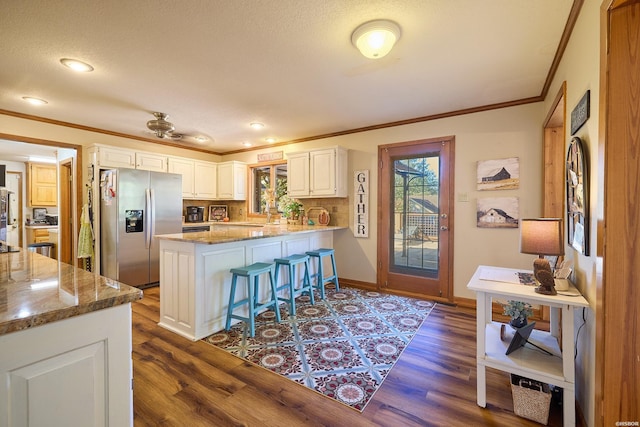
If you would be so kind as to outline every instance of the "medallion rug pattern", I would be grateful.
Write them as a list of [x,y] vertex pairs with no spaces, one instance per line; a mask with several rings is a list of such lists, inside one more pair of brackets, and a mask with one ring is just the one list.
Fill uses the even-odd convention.
[[256,330],[254,338],[249,337],[247,325],[243,322],[237,323],[228,331],[221,331],[205,338],[205,342],[219,347],[239,357],[259,365],[360,411],[364,408],[435,305],[433,302],[376,292],[343,287],[338,292],[329,284],[324,301],[317,292],[312,306],[307,295],[296,298],[296,316],[289,316],[287,304],[280,304],[281,323],[276,323],[274,311],[263,312],[256,319]]

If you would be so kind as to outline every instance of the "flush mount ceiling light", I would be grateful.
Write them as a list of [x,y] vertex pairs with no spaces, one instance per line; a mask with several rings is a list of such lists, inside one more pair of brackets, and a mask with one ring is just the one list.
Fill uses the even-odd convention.
[[22,99],[33,105],[44,105],[49,103],[46,100],[38,98],[26,96],[22,97]]
[[352,34],[351,40],[353,45],[366,57],[372,59],[382,58],[390,52],[394,45],[399,40],[401,33],[400,28],[395,22],[388,20],[373,20],[360,25]]
[[257,130],[264,128],[264,124],[262,123],[256,122],[252,122],[251,124],[250,122],[250,127]]
[[273,143],[276,142],[276,138],[270,137],[266,138],[265,137],[265,141],[269,143]]
[[81,61],[68,58],[62,58],[60,61],[64,66],[78,72],[90,72],[94,70],[93,66],[87,63]]
[[252,145],[252,143],[248,142],[243,142],[243,144],[242,145],[246,147],[251,147]]

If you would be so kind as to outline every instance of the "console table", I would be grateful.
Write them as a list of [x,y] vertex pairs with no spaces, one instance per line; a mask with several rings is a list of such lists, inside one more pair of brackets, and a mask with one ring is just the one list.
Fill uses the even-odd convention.
[[[531,273],[531,271],[487,266],[479,266],[466,287],[476,292],[477,306],[477,404],[482,407],[486,407],[486,367],[492,368],[519,375],[563,388],[563,418],[565,426],[575,426],[574,308],[589,307],[588,302],[573,285],[554,296],[535,293],[535,286],[520,284],[517,273]],[[534,330],[528,340],[550,351],[554,355],[549,355],[534,347],[527,345],[508,355],[505,354],[509,343],[500,339],[501,323],[492,321],[492,298],[523,301],[535,305],[550,306],[550,332]]]

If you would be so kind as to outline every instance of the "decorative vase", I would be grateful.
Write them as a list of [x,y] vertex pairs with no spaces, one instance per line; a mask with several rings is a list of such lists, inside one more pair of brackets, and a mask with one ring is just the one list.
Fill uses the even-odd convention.
[[513,328],[518,329],[527,325],[527,320],[528,319],[519,317],[517,318],[512,318],[509,323]]

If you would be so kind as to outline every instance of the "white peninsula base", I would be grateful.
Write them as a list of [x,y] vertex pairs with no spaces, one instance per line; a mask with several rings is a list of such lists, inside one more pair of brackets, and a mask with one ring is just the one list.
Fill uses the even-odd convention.
[[[205,242],[194,240],[164,238],[160,240],[160,320],[159,325],[194,341],[198,340],[224,329],[231,284],[230,269],[246,266],[256,262],[273,262],[273,259],[319,248],[333,248],[333,229],[320,229],[316,231],[308,231],[272,237],[242,240],[225,243]],[[236,299],[241,299],[243,295],[238,295]],[[312,274],[316,271],[312,265]]]
[[127,303],[0,336],[0,376],[3,380],[0,390],[0,426],[62,426],[69,427],[100,426],[133,426],[131,304]]

